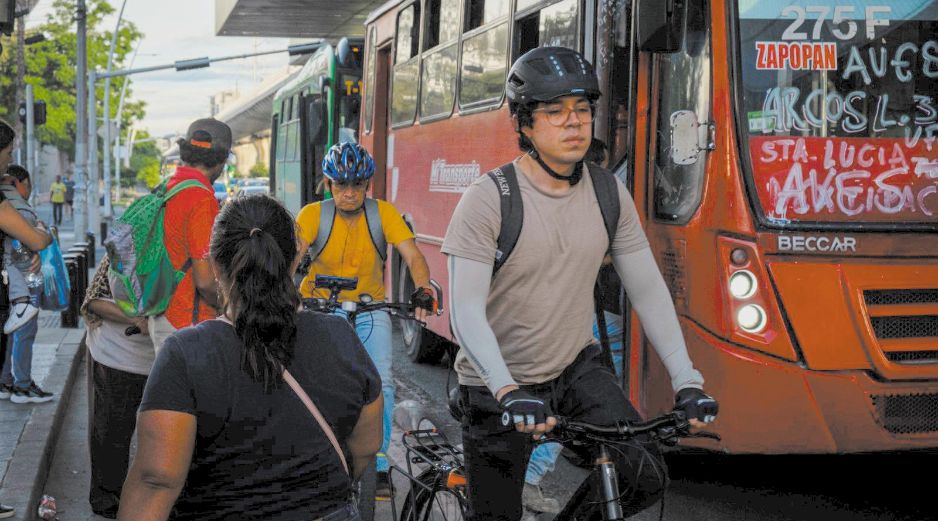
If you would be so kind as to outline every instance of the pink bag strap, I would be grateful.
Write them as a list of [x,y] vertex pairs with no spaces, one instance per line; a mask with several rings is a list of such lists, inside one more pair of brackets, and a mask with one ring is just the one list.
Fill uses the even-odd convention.
[[339,457],[339,458],[346,473],[351,475],[343,452],[335,436],[333,431],[309,396],[288,371],[284,368],[283,375],[284,379],[293,390],[314,417],[328,438]]

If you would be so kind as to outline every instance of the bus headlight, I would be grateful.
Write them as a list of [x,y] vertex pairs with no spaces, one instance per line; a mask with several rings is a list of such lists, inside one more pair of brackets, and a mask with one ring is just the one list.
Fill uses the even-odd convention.
[[757,282],[754,274],[746,270],[741,270],[733,273],[729,279],[729,290],[732,296],[738,299],[745,299],[750,297],[756,292],[757,286]]
[[754,304],[749,304],[740,308],[737,312],[736,317],[738,325],[745,331],[749,333],[759,333],[764,329],[767,323],[766,314],[763,308]]

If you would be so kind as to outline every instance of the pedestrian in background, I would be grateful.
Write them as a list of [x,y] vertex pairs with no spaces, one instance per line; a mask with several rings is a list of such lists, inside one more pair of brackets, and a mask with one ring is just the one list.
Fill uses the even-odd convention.
[[75,183],[72,179],[72,175],[68,174],[63,182],[66,188],[65,197],[65,209],[68,211],[69,219],[73,219],[73,204],[75,192]]
[[86,343],[89,350],[88,364],[89,412],[89,448],[91,463],[89,502],[94,513],[109,519],[116,519],[122,487],[127,475],[132,436],[136,426],[136,412],[142,399],[144,387],[155,357],[151,341],[148,335],[146,317],[128,317],[115,302],[113,294],[125,291],[119,281],[108,278],[109,258],[104,256],[88,289],[81,310],[87,330]]
[[224,316],[172,334],[162,347],[147,382],[137,424],[138,448],[122,493],[119,520],[165,520],[176,501],[176,519],[206,521],[234,519],[356,521],[361,519],[350,499],[352,482],[371,462],[382,443],[382,391],[379,373],[353,330],[343,317],[298,310],[300,301],[292,279],[298,257],[293,217],[278,201],[264,194],[233,199],[224,206],[213,229],[210,258],[224,298]]
[[56,226],[60,226],[62,221],[62,216],[63,206],[65,202],[65,195],[67,190],[66,186],[62,182],[61,176],[57,175],[54,183],[50,187],[50,198],[53,208],[53,221]]
[[[53,394],[45,391],[34,382],[31,374],[33,347],[38,329],[39,295],[43,290],[42,278],[34,273],[33,260],[39,256],[24,243],[12,237],[8,237],[3,241],[5,273],[9,283],[8,290],[10,306],[9,318],[4,322],[4,334],[10,334],[11,346],[9,356],[5,356],[0,374],[0,398],[9,398],[11,402],[20,404],[50,402],[53,398]],[[29,172],[19,165],[11,165],[7,170],[9,175],[0,180],[0,192],[25,220],[31,226],[38,228],[41,224],[27,202],[31,193],[31,188]]]

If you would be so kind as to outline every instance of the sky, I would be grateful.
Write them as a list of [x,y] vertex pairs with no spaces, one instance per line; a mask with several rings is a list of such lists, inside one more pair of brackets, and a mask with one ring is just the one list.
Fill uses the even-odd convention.
[[[146,101],[146,115],[143,121],[135,124],[135,129],[148,131],[155,136],[184,132],[192,120],[210,115],[210,97],[223,91],[237,89],[242,97],[248,95],[266,78],[284,73],[287,68],[287,53],[211,64],[209,68],[178,72],[173,69],[133,75],[131,99]],[[214,36],[215,17],[213,0],[127,0],[122,20],[133,22],[144,35],[133,68],[163,65],[182,59],[205,57],[213,58],[287,48],[289,40],[281,38],[254,38]],[[40,0],[27,22],[27,27],[40,24],[51,11],[52,0]],[[115,9],[114,16],[104,21],[102,29],[109,31],[113,30],[122,0],[108,0]]]

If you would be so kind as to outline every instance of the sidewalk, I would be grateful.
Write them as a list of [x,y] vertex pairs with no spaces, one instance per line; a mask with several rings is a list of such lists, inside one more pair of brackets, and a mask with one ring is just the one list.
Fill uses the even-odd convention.
[[[82,358],[84,326],[74,329],[61,328],[59,312],[40,311],[39,328],[34,347],[32,370],[33,379],[45,390],[56,395],[51,402],[39,404],[15,404],[7,400],[0,401],[0,468],[2,472],[0,483],[0,501],[16,508],[15,520],[31,520],[36,518],[36,510],[48,475],[57,438],[63,421],[70,404],[72,385]],[[59,234],[61,247],[66,249],[76,242],[74,234],[67,223]],[[103,249],[97,248],[96,261],[103,255]],[[90,274],[96,266],[89,266]]]

